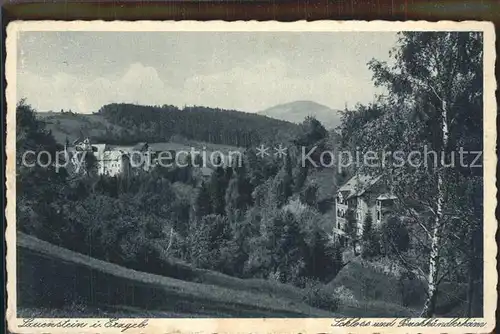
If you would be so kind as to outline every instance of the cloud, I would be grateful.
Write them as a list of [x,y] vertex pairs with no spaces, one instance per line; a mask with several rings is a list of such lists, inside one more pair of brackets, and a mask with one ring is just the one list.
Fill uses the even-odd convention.
[[24,97],[28,99],[28,102],[41,109],[52,109],[53,106],[62,106],[72,104],[72,94],[78,87],[77,82],[75,78],[62,72],[56,73],[48,77],[42,77],[29,72],[21,72],[18,76],[18,90],[17,95],[19,99]]
[[300,100],[310,100],[321,103],[334,108],[343,108],[346,102],[351,105],[357,102],[371,102],[375,90],[369,76],[363,77],[334,68],[327,72],[316,75],[292,75],[284,62],[277,59],[272,59],[266,62],[248,68],[236,67],[224,72],[202,76],[195,76],[187,80],[184,86],[185,90],[193,93],[191,100],[193,104],[217,106],[222,108],[237,109],[253,112],[259,111],[277,104]]
[[188,105],[200,105],[255,112],[277,104],[300,100],[311,100],[336,108],[343,108],[344,103],[368,102],[373,99],[374,87],[367,75],[365,80],[359,73],[348,73],[339,68],[333,68],[329,71],[316,75],[306,74],[302,75],[283,61],[275,57],[247,67],[239,66],[220,72],[208,74],[195,74],[176,85],[175,79],[166,77],[162,79],[155,68],[138,63],[133,63],[120,75],[115,79],[103,76],[91,78],[86,76],[77,76],[61,72],[48,76],[41,76],[29,71],[20,71],[18,81],[18,98],[25,97],[38,110],[51,110],[70,109],[76,112],[89,113],[97,111],[102,105],[115,102],[123,102],[153,105],[170,104],[179,106]]
[[126,102],[144,104],[158,104],[165,103],[165,85],[154,68],[144,66],[139,63],[133,63],[117,81],[104,77],[90,78],[74,76],[59,72],[51,76],[39,76],[31,72],[23,71],[19,72],[18,87],[18,98],[26,97],[29,102],[40,110],[51,110],[70,109],[76,112],[85,113],[95,112],[104,104],[115,102]]
[[183,87],[186,92],[191,92],[191,104],[216,106],[229,109],[242,109],[242,106],[250,106],[243,109],[246,111],[255,111],[259,110],[261,106],[267,106],[275,101],[276,96],[272,96],[274,92],[288,90],[286,86],[289,82],[286,77],[286,67],[284,63],[276,59],[272,59],[266,62],[250,67],[235,67],[226,71],[207,75],[196,75],[186,80]]

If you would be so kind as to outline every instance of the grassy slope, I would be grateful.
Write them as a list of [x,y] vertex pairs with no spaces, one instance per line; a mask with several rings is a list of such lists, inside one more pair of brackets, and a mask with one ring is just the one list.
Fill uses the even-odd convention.
[[[52,281],[62,280],[72,288],[68,290],[88,289],[90,285],[93,296],[86,298],[93,303],[89,309],[109,309],[111,302],[113,312],[128,312],[132,314],[151,314],[150,316],[231,316],[250,317],[254,316],[291,317],[333,317],[332,313],[310,307],[302,302],[302,295],[299,289],[277,283],[260,280],[242,280],[217,273],[188,267],[183,269],[191,271],[190,279],[192,282],[140,272],[102,261],[58,247],[30,236],[18,233],[17,239],[18,255],[18,282],[18,291],[25,294],[31,289],[43,294],[44,302],[56,293],[50,289]],[[20,297],[21,312],[30,312],[34,303],[24,305]],[[53,289],[64,290],[58,284]],[[36,272],[37,265],[43,268]],[[76,299],[74,295],[65,299]]]
[[[382,317],[418,317],[422,309],[425,298],[425,293],[421,285],[416,287],[420,298],[414,304],[407,307],[402,306],[400,286],[396,275],[384,273],[377,269],[369,262],[356,257],[344,267],[329,285],[336,291],[340,300],[338,313],[353,317],[361,316]],[[465,293],[466,289],[464,284],[441,283],[436,312],[438,316],[451,317],[458,317],[465,316]]]
[[80,137],[94,136],[104,134],[107,128],[113,129],[116,131],[122,130],[120,126],[108,122],[103,116],[95,114],[78,114],[47,112],[37,112],[37,117],[46,123],[46,129],[51,131],[54,137],[58,143],[64,144],[67,137],[71,143],[72,142]]
[[416,315],[417,310],[406,308],[399,303],[400,298],[397,279],[393,276],[383,274],[374,270],[365,262],[355,258],[346,266],[342,269],[334,280],[329,285],[333,287],[342,289],[347,292],[342,294],[339,310],[340,313],[353,317],[364,316],[382,317],[409,316]]

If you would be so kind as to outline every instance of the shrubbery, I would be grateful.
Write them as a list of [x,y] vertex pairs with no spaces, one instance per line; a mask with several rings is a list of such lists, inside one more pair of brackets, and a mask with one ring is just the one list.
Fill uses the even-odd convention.
[[410,235],[408,229],[398,216],[391,216],[387,221],[382,227],[382,234],[384,249],[385,254],[393,253],[404,252],[408,250],[410,245]]
[[339,298],[337,298],[334,290],[328,286],[321,283],[317,281],[312,280],[308,280],[305,284],[304,293],[304,301],[311,306],[334,312],[338,309],[339,305]]

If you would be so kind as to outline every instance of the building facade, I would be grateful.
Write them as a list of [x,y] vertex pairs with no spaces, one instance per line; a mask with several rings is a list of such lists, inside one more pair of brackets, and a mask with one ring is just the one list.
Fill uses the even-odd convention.
[[87,166],[84,162],[84,155],[91,154],[95,159],[93,168],[98,175],[105,175],[109,176],[126,175],[130,172],[130,156],[129,156],[131,148],[125,147],[117,147],[106,144],[92,144],[88,138],[80,142],[76,141],[72,147],[65,146],[66,152],[70,158],[74,172],[84,173],[88,173]]
[[130,163],[129,152],[122,149],[118,149],[105,146],[107,145],[105,144],[92,145],[98,151],[94,151],[97,163],[96,167],[99,175],[115,176],[120,175],[128,175],[130,168]]
[[337,192],[335,203],[336,205],[336,220],[333,232],[337,239],[344,243],[348,237],[346,231],[349,215],[355,220],[355,230],[358,238],[362,236],[363,230],[363,226],[367,216],[371,215],[374,228],[379,228],[392,210],[396,196],[393,195],[383,181],[381,176],[371,176],[358,174],[346,182]]

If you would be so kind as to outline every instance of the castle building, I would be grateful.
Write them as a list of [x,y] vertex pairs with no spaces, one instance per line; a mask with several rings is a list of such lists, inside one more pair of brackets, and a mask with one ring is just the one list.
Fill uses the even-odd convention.
[[95,158],[95,171],[100,175],[116,176],[120,174],[127,175],[130,171],[130,166],[129,147],[117,147],[106,144],[91,144],[89,139],[87,138],[81,142],[75,141],[71,147],[65,146],[66,151],[69,156],[75,171],[76,172],[86,172],[86,166],[82,162],[82,154],[92,154]]
[[[132,146],[124,146],[105,144],[92,144],[88,138],[82,141],[75,141],[72,146],[66,145],[65,148],[70,157],[73,167],[79,167],[78,172],[85,172],[85,166],[81,163],[82,153],[91,154],[95,157],[95,169],[97,174],[110,176],[127,175],[134,170],[152,171],[157,166],[169,168],[174,167],[187,167],[190,163],[192,158],[186,145],[175,143],[166,142],[152,143],[138,143]],[[200,165],[196,169],[198,177],[204,180],[209,179],[213,171],[213,167],[209,167]]]

